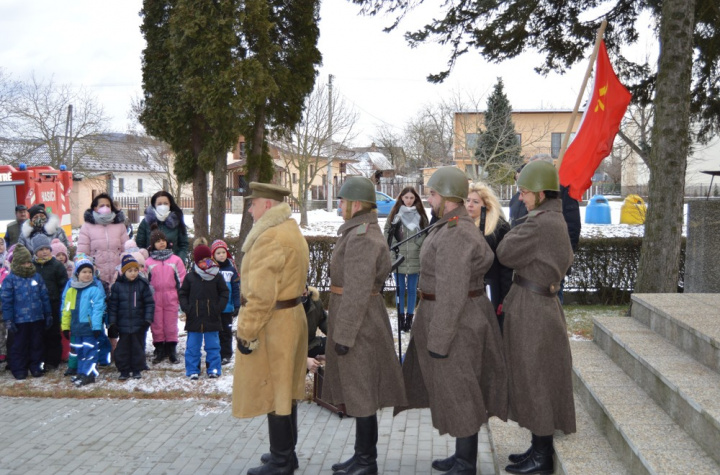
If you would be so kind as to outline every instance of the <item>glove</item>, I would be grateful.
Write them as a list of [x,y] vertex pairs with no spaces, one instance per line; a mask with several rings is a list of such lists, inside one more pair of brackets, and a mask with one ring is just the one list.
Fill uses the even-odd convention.
[[443,359],[448,358],[448,355],[442,355],[429,351],[430,356],[435,359]]
[[45,318],[45,329],[48,330],[52,327],[53,321],[52,315]]
[[250,343],[246,342],[243,340],[237,337],[237,341],[238,349],[243,355],[247,355],[251,354],[253,350],[249,348]]
[[63,330],[62,333],[63,337],[68,340],[70,340],[70,331],[68,330]]
[[108,337],[111,338],[118,338],[119,336],[119,330],[117,326],[118,325],[112,324],[108,327]]
[[16,324],[12,321],[8,321],[6,326],[9,333],[16,333],[18,329],[17,328]]
[[99,339],[99,338],[102,333],[100,330],[93,330],[93,332],[92,333],[94,338]]
[[335,351],[337,355],[342,356],[346,355],[349,352],[350,348],[346,346],[336,343],[335,346]]
[[234,318],[237,318],[239,314],[239,310],[240,310],[239,308],[235,308],[232,314],[233,319]]

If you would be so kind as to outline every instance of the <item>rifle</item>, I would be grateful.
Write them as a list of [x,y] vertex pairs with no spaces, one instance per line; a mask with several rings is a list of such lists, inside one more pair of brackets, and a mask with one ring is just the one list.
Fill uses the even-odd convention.
[[401,241],[390,247],[391,252],[392,251],[397,252],[400,246],[405,243],[423,234],[427,233],[431,230],[436,226],[438,222],[437,222],[433,224],[428,226],[415,234]]

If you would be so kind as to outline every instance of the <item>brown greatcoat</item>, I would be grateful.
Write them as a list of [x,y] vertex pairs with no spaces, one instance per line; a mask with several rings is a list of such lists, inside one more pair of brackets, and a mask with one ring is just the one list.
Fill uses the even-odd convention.
[[[325,378],[323,388],[323,399],[336,406],[344,404],[348,414],[357,417],[366,417],[375,414],[380,408],[406,404],[400,364],[394,349],[392,331],[383,298],[378,292],[389,275],[391,268],[390,254],[378,222],[376,212],[360,212],[343,224],[338,230],[339,238],[334,249],[330,266],[331,285],[342,288],[342,295],[331,293],[329,308]],[[339,357],[335,351],[335,343],[350,347],[349,353]]]
[[[454,437],[467,437],[477,433],[490,416],[507,418],[507,380],[499,326],[492,305],[486,296],[468,297],[468,292],[484,288],[484,276],[494,260],[494,254],[462,206],[444,215],[425,240],[421,250],[421,268],[419,286],[422,292],[435,295],[435,300],[421,300],[412,331],[412,336],[403,365],[403,371],[410,408],[430,407],[434,427],[442,434],[448,433]],[[448,356],[442,359],[430,357],[430,352]],[[405,407],[398,407],[395,412],[403,411]]]
[[257,347],[248,356],[236,351],[233,387],[233,417],[248,418],[273,412],[279,415],[289,415],[291,411],[293,400],[304,400],[307,350],[307,322],[302,304],[279,310],[275,308],[277,301],[289,300],[301,296],[305,288],[309,262],[308,245],[291,213],[290,208],[285,202],[271,208],[255,223],[241,250],[245,253],[241,267],[241,293],[246,302],[239,314],[237,328],[237,337],[249,342],[256,340]]
[[[572,362],[564,313],[558,298],[540,295],[514,283],[504,301],[504,342],[508,369],[510,412],[509,417],[538,436],[552,435],[556,429],[570,434],[576,431],[575,414],[571,374]],[[530,213],[526,221],[506,234],[497,249],[498,258],[502,264],[514,269],[516,274],[546,286],[560,282],[574,259],[566,224],[561,211],[561,201],[557,199],[546,200]]]

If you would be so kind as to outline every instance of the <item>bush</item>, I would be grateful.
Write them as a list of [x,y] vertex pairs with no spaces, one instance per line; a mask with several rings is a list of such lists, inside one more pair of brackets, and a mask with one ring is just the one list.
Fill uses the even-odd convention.
[[[594,298],[581,298],[581,300],[591,300],[606,304],[617,305],[629,302],[636,278],[642,243],[642,237],[581,238],[570,275],[566,279],[565,292],[577,292]],[[328,302],[330,285],[330,261],[337,236],[307,236],[310,258],[308,282],[319,289],[326,307]],[[683,239],[681,250],[680,272],[678,278],[678,290],[682,292],[684,272],[685,240]],[[393,278],[389,275],[385,287],[387,301],[392,303],[395,286]],[[226,241],[233,256],[239,256],[238,237],[227,237]]]

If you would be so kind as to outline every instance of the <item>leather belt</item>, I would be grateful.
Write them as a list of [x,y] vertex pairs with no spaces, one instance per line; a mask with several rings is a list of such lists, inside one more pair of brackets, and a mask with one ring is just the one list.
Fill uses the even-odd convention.
[[[283,309],[292,308],[302,303],[302,297],[295,297],[297,298],[286,300],[276,301],[275,309],[279,310]],[[248,302],[246,298],[242,297],[241,300],[241,306],[245,307]]]
[[556,297],[558,292],[560,289],[560,283],[551,283],[550,285],[544,286],[536,282],[521,276],[515,273],[513,276],[513,283],[514,283],[534,293],[547,297]]
[[[467,297],[470,298],[480,297],[485,293],[484,289],[477,289],[468,292]],[[422,300],[435,301],[436,299],[436,294],[432,294],[420,291],[420,297]]]
[[[331,284],[330,289],[331,293],[338,295],[343,295],[343,287],[332,285]],[[380,291],[372,291],[370,295],[375,296],[380,295]]]

